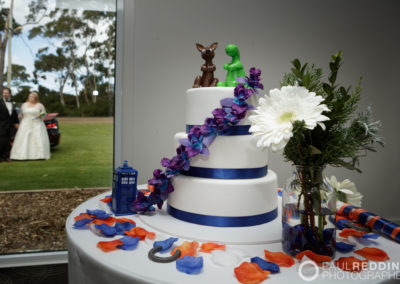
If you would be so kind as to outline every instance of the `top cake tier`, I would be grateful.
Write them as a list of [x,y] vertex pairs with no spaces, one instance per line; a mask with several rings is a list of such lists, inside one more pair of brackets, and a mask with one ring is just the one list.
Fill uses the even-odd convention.
[[[202,88],[191,88],[186,91],[187,95],[186,100],[186,125],[202,125],[207,117],[212,117],[212,111],[216,108],[221,108],[220,100],[225,98],[234,96],[234,87],[204,87]],[[249,121],[246,118],[241,121],[240,125],[250,125]]]

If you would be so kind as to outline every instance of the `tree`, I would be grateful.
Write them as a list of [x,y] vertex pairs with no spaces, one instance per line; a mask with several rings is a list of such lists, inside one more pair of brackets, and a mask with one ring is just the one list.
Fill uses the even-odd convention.
[[65,56],[62,48],[57,48],[56,54],[39,54],[35,63],[35,70],[34,75],[37,79],[39,77],[43,79],[46,79],[45,73],[55,73],[57,76],[57,80],[59,87],[59,95],[61,104],[65,107],[65,101],[63,96],[63,92],[65,85],[67,81],[71,75],[71,60]]
[[[27,83],[31,82],[31,78],[30,74],[26,73],[26,69],[25,66],[20,65],[16,64],[12,64],[12,78],[11,85],[14,86],[20,86],[24,84],[22,83]],[[6,78],[8,74],[7,75],[7,71],[3,76],[3,78]]]
[[[21,32],[21,25],[15,21],[15,20],[12,16],[12,10],[4,7],[4,2],[1,0],[0,5],[1,10],[0,11],[0,87],[3,87],[4,81],[4,76],[3,71],[4,73],[5,59],[5,55],[10,33],[13,35],[19,35]],[[13,0],[10,3],[13,4]],[[14,29],[11,27],[16,27]],[[12,26],[9,24],[12,23]]]

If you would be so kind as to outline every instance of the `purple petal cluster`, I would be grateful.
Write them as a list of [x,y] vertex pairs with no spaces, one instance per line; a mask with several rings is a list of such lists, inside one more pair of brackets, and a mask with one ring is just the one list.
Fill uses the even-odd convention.
[[145,196],[142,192],[138,193],[137,197],[132,206],[132,209],[138,212],[154,211],[154,207],[151,205],[157,204],[158,209],[162,207],[163,203],[174,189],[170,178],[180,174],[180,172],[189,170],[190,164],[190,158],[200,155],[208,156],[210,152],[208,148],[217,136],[218,132],[227,130],[231,127],[236,125],[245,117],[248,110],[254,109],[254,107],[245,101],[259,89],[264,89],[260,81],[261,70],[252,67],[250,71],[249,77],[237,79],[239,84],[234,88],[234,98],[227,98],[220,100],[221,108],[214,109],[212,113],[213,117],[206,118],[203,125],[191,128],[186,139],[179,139],[180,145],[177,149],[177,155],[170,159],[164,157],[161,161],[161,165],[166,169],[163,171],[159,169],[153,172],[153,178],[148,181],[148,184],[153,186],[153,189],[149,196]]
[[264,88],[262,83],[260,83],[261,79],[260,77],[261,73],[261,70],[253,67],[250,69],[249,76],[250,77],[246,77],[247,85],[251,88],[256,90],[256,91],[258,95],[257,89],[261,89],[262,90]]
[[208,156],[209,154],[208,146],[211,144],[212,140],[211,136],[206,136],[202,133],[202,129],[198,126],[193,126],[195,127],[191,128],[188,134],[188,138],[186,139],[181,139],[178,141],[182,144],[181,145],[185,146],[185,149],[189,158],[196,156],[200,154],[201,155]]

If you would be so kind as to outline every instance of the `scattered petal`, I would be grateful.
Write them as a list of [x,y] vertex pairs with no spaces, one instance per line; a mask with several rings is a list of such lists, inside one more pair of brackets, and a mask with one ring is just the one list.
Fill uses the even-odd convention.
[[336,266],[345,271],[355,272],[359,272],[362,270],[367,268],[367,266],[368,260],[361,260],[356,258],[352,256],[348,257],[342,257],[337,260],[334,262]]
[[256,263],[244,262],[240,265],[240,266],[235,268],[234,271],[236,277],[239,282],[245,284],[256,284],[261,282],[267,278],[270,273],[269,271],[265,271],[260,268]]
[[180,258],[182,258],[187,255],[194,256],[196,253],[198,246],[199,248],[199,243],[195,241],[192,242],[186,241],[184,243],[179,246],[175,247],[174,248],[171,252],[171,255],[173,255],[178,248],[181,252],[181,254]]
[[113,227],[109,226],[105,224],[101,224],[99,225],[95,225],[95,230],[96,234],[101,235],[107,237],[114,237],[116,234],[116,229]]
[[340,237],[347,238],[350,236],[362,237],[366,232],[361,231],[350,228],[344,228],[339,234]]
[[140,238],[139,237],[135,237],[125,236],[118,240],[123,242],[123,244],[117,247],[123,250],[134,250],[137,246],[139,242]]
[[259,257],[255,257],[251,258],[251,260],[252,263],[256,263],[262,270],[266,270],[271,272],[272,273],[278,273],[280,270],[279,266],[276,264],[272,262],[269,262]]
[[281,252],[271,252],[267,250],[264,250],[266,260],[275,263],[281,267],[290,267],[295,264],[295,263],[292,257],[289,255],[285,253]]
[[352,251],[355,247],[355,245],[354,244],[350,244],[345,242],[336,242],[336,250],[338,250],[338,251],[343,253]]
[[231,251],[226,251],[216,250],[211,252],[211,259],[213,263],[219,266],[224,267],[233,267],[237,265],[241,262],[241,260],[240,256],[235,253]]
[[112,215],[107,213],[103,210],[98,210],[100,209],[93,210],[89,210],[88,208],[87,212],[88,214],[93,215],[94,215],[95,218],[104,220],[105,219],[106,219]]
[[162,250],[159,252],[164,252],[171,248],[171,247],[178,239],[179,238],[175,238],[171,237],[163,241],[157,241],[153,243],[153,247],[160,246],[162,247]]
[[364,239],[377,239],[379,236],[379,234],[373,233],[369,233],[365,234],[361,237]]
[[109,252],[117,249],[118,247],[119,246],[124,244],[123,241],[119,240],[114,240],[112,241],[104,241],[98,242],[97,247],[104,251],[105,252]]
[[94,219],[92,223],[96,225],[107,224],[105,225],[113,226],[115,222],[116,218],[112,217],[109,217],[105,219]]
[[136,222],[128,218],[118,218],[114,221],[121,223],[128,222],[133,224],[136,225]]
[[85,228],[86,226],[87,225],[93,221],[95,219],[89,218],[81,218],[83,219],[78,219],[73,225],[74,228],[79,229]]
[[200,251],[203,252],[209,253],[214,250],[225,250],[226,247],[225,244],[221,244],[210,242],[206,242],[208,243],[203,243],[200,248]]
[[90,214],[85,213],[81,213],[81,214],[75,217],[74,218],[75,221],[83,219],[87,219],[92,218]]
[[201,272],[203,265],[203,257],[196,257],[188,255],[186,255],[176,261],[176,267],[178,271],[188,274],[197,274]]
[[123,232],[128,231],[129,231],[137,225],[130,223],[132,222],[116,222],[114,228],[115,226],[116,234],[120,235],[124,235],[125,233]]
[[135,227],[128,231],[124,231],[125,234],[132,237],[138,237],[141,239],[139,240],[144,240],[146,238],[152,239],[155,238],[155,233],[153,232],[149,232],[143,228],[139,227]]
[[331,257],[325,255],[321,255],[313,252],[310,250],[306,250],[296,255],[296,259],[300,261],[304,257],[302,256],[306,256],[313,261],[319,265],[321,265],[323,261],[324,262],[328,262],[332,261]]
[[355,251],[353,252],[357,254],[358,254],[365,258],[369,260],[376,261],[385,261],[390,259],[385,251],[382,250],[378,248],[366,247],[363,248]]
[[105,203],[108,203],[112,201],[112,196],[106,196],[106,197],[100,200],[101,201]]

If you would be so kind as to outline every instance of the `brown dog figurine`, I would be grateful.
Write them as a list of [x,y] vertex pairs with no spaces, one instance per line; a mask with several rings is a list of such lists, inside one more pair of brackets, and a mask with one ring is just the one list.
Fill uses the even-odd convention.
[[203,47],[201,44],[197,43],[196,44],[197,49],[201,52],[201,57],[205,60],[205,64],[202,65],[201,70],[203,72],[201,77],[200,75],[196,76],[193,86],[193,88],[206,87],[214,87],[218,84],[218,79],[214,77],[214,71],[216,70],[216,66],[213,64],[212,60],[214,57],[214,51],[217,47],[217,42],[214,43],[209,46],[211,47]]

